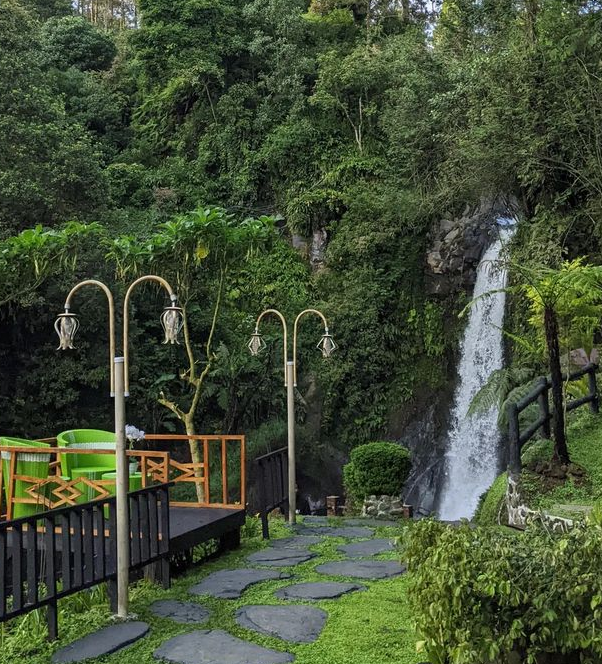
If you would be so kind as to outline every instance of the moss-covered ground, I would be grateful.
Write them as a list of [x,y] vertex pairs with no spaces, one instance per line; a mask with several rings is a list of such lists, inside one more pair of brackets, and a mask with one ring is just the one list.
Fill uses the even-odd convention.
[[[581,518],[588,512],[587,508],[602,500],[602,415],[594,415],[583,409],[570,415],[567,429],[568,445],[571,460],[578,468],[578,474],[569,474],[568,479],[558,480],[533,471],[540,464],[544,464],[552,458],[553,442],[549,440],[534,440],[526,445],[522,453],[523,470],[521,476],[521,490],[526,502],[532,509],[549,511],[555,514],[572,518]],[[475,518],[479,524],[484,525],[497,523],[497,519],[506,488],[506,476],[504,472],[494,483],[482,500]]]
[[[239,600],[224,600],[207,597],[195,597],[188,594],[188,588],[215,570],[245,566],[245,557],[265,545],[252,522],[240,549],[199,565],[173,581],[172,588],[167,591],[146,582],[137,583],[131,592],[131,611],[151,625],[151,634],[132,646],[103,659],[89,660],[91,664],[154,664],[153,651],[166,640],[181,633],[195,629],[195,625],[184,625],[156,617],[148,609],[154,600],[171,598],[197,602],[211,610],[211,619],[201,629],[224,629],[233,635],[273,649],[286,650],[296,655],[295,664],[416,664],[421,658],[416,653],[414,632],[406,593],[407,577],[365,582],[369,590],[344,596],[339,599],[314,603],[328,612],[329,617],[320,638],[313,644],[293,645],[240,628],[234,620],[236,609],[247,604],[273,604],[282,603],[273,594],[276,589],[292,583],[328,579],[314,571],[319,563],[345,558],[336,548],[347,541],[340,538],[325,538],[324,543],[310,548],[320,555],[306,563],[286,571],[294,573],[293,581],[281,580],[262,583],[248,589]],[[111,615],[98,589],[95,595],[82,593],[63,602],[60,619],[60,640],[53,644],[46,643],[42,615],[33,614],[5,628],[0,655],[0,664],[48,664],[55,650],[111,622]],[[397,537],[401,531],[394,528],[378,528],[376,536]],[[273,538],[290,534],[281,523],[276,523],[271,528]],[[392,552],[376,558],[394,558],[399,554]]]

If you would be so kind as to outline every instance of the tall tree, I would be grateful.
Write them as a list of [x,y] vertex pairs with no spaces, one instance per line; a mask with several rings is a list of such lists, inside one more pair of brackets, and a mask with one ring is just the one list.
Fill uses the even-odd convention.
[[8,0],[0,5],[0,41],[3,45],[0,51],[0,147],[0,235],[19,230],[33,223],[54,223],[80,213],[85,213],[101,203],[105,194],[104,181],[99,156],[87,132],[67,116],[62,97],[55,91],[42,63],[39,23],[15,0]]
[[[197,411],[207,378],[216,359],[216,333],[223,306],[224,290],[231,274],[253,252],[265,246],[272,239],[273,219],[269,217],[241,220],[219,208],[200,208],[189,213],[180,215],[161,225],[147,243],[142,245],[127,237],[117,238],[109,245],[109,255],[115,262],[118,274],[122,277],[137,273],[144,268],[157,272],[168,279],[177,292],[180,306],[184,309],[183,333],[186,356],[185,368],[180,371],[178,376],[168,376],[161,388],[158,398],[159,403],[175,415],[190,436],[196,434]],[[199,297],[201,292],[211,298],[211,312],[204,338],[202,359],[198,354],[199,337],[190,320],[207,322],[206,300]],[[196,463],[202,463],[198,441],[190,440],[191,459]],[[169,393],[169,382],[177,379],[182,389]],[[203,500],[201,484],[196,484],[199,500]]]

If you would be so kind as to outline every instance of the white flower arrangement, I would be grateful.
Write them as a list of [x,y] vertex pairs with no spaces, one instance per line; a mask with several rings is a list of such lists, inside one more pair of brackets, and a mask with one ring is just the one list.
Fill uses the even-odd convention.
[[132,425],[125,425],[125,436],[128,442],[130,447],[132,447],[134,443],[137,443],[145,439],[145,432],[139,429]]

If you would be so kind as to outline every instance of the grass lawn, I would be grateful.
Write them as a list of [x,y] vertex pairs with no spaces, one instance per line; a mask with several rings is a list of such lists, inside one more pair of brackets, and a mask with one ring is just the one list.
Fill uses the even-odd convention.
[[[174,579],[172,588],[167,591],[148,583],[139,583],[131,589],[131,611],[151,625],[150,634],[139,642],[109,657],[88,661],[98,664],[148,664],[156,662],[152,654],[155,648],[171,637],[195,629],[195,625],[183,625],[153,616],[147,608],[156,599],[172,598],[198,602],[211,610],[211,618],[199,629],[224,629],[233,635],[264,646],[293,653],[297,664],[417,664],[422,658],[416,654],[414,630],[406,597],[407,578],[402,576],[387,580],[361,582],[369,589],[332,600],[313,603],[326,611],[329,616],[320,638],[313,644],[289,644],[239,627],[234,620],[235,609],[248,604],[280,604],[273,594],[275,589],[297,582],[331,579],[313,571],[317,564],[345,558],[335,547],[347,541],[339,538],[326,538],[324,543],[310,548],[319,556],[290,570],[295,579],[264,582],[248,589],[239,600],[226,600],[188,595],[188,588],[215,570],[245,566],[244,557],[265,545],[259,536],[244,539],[240,549],[194,568],[187,574]],[[82,593],[65,601],[60,618],[60,642],[47,644],[41,617],[31,615],[5,629],[0,655],[0,664],[48,664],[53,651],[110,622],[111,615],[97,590],[95,599]],[[290,534],[283,525],[277,523],[271,528],[273,538]],[[376,536],[395,537],[401,532],[394,528],[379,528]],[[395,558],[397,554],[392,552],[376,558]]]

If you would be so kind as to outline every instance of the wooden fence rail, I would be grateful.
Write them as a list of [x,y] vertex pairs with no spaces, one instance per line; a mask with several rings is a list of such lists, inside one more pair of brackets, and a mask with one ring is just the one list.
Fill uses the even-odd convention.
[[[178,485],[194,487],[195,492],[184,500],[172,500],[172,506],[191,507],[220,507],[231,508],[245,506],[246,502],[246,444],[244,435],[218,435],[146,434],[145,441],[155,446],[166,445],[170,447],[169,471],[169,479]],[[173,457],[179,456],[177,446],[183,443],[187,444],[181,454],[190,457],[189,446],[191,442],[198,445],[201,462],[179,460]],[[232,462],[236,472],[230,473]],[[232,474],[232,482],[228,481]]]
[[[59,599],[106,581],[109,582],[109,593],[113,604],[116,593],[116,501],[114,496],[0,523],[0,623],[40,608],[46,608],[49,639],[55,639],[58,633],[57,603]],[[169,551],[169,484],[162,484],[129,493],[130,522],[132,535],[130,568],[136,569],[160,561],[164,587],[169,585],[168,555]]]
[[[518,402],[508,404],[508,442],[509,448],[508,469],[511,474],[518,475],[521,471],[521,452],[523,447],[540,429],[545,437],[550,437],[550,422],[552,418],[549,402],[549,394],[551,387],[550,378],[540,377],[536,386],[533,390]],[[599,402],[596,377],[598,365],[591,363],[580,370],[561,377],[564,382],[574,382],[586,376],[588,377],[588,393],[584,397],[567,401],[565,407],[567,413],[588,403],[591,411],[595,413],[599,412]],[[538,419],[521,432],[520,427],[520,414],[537,401],[539,412]]]
[[[140,472],[140,483],[143,489],[153,483],[174,482],[179,488],[178,497],[171,502],[174,507],[222,507],[229,508],[244,507],[246,503],[246,456],[245,437],[240,435],[192,435],[146,434],[145,441],[154,448],[164,447],[168,449],[127,450],[128,461],[136,461]],[[114,449],[58,448],[53,437],[38,442],[51,443],[51,447],[22,447],[0,446],[0,454],[7,462],[0,465],[0,518],[12,519],[16,505],[33,505],[43,509],[55,509],[80,503],[87,498],[105,499],[115,492],[115,478],[107,479],[91,474],[75,477],[64,477],[61,472],[61,457],[95,455],[114,456]],[[48,472],[43,478],[18,473],[18,462],[26,456],[35,455],[41,459],[49,457]],[[195,463],[190,457],[189,441],[198,443],[201,461]],[[83,462],[74,465],[88,465]]]
[[268,514],[273,510],[279,508],[284,512],[288,507],[288,448],[284,447],[259,457],[255,460],[258,470],[258,479],[260,506],[260,513],[262,524],[263,539],[269,539],[269,533]]

